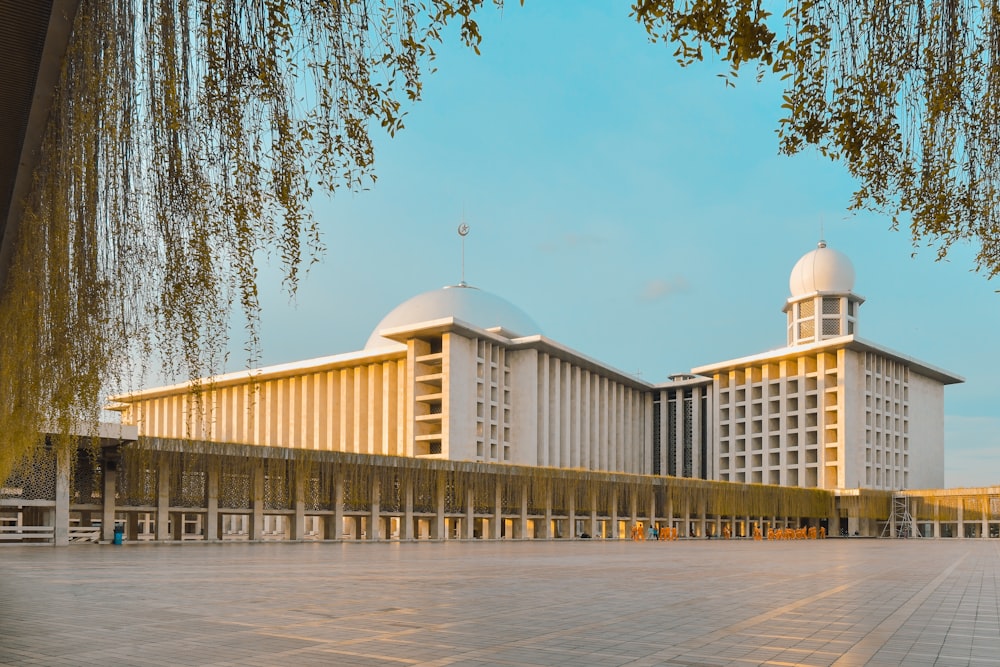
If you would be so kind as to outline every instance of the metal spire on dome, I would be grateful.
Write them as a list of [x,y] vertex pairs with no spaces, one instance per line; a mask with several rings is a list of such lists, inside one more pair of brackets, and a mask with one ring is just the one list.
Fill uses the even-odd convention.
[[458,286],[461,287],[466,287],[468,286],[465,280],[465,237],[469,234],[470,228],[468,224],[464,220],[464,211],[463,214],[463,220],[457,229],[458,233],[461,238],[461,280]]

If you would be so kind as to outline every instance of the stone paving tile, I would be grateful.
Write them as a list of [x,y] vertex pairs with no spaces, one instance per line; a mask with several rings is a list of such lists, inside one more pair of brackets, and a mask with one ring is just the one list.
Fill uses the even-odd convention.
[[463,666],[703,667],[733,665],[1000,667],[1000,541],[828,540],[779,543],[685,541],[668,544],[612,542],[490,542],[414,543],[130,545],[52,549],[0,547],[0,665],[132,665],[137,666],[330,665],[446,667]]

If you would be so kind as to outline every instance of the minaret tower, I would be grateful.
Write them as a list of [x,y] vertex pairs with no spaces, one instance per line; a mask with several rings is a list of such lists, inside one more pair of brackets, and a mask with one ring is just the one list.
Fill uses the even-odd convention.
[[789,346],[805,345],[857,333],[858,308],[865,298],[853,293],[855,274],[851,260],[842,253],[830,248],[821,240],[816,248],[802,257],[793,268],[789,279],[790,295],[783,310],[787,315],[787,342]]

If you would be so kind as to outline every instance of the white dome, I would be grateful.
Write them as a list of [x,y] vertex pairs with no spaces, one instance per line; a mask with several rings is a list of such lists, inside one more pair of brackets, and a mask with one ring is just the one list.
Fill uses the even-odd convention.
[[378,335],[382,330],[451,317],[484,329],[499,327],[521,336],[542,333],[537,324],[521,310],[509,302],[495,295],[467,285],[462,284],[429,291],[413,297],[397,306],[384,317],[374,329],[365,346],[366,350],[399,345],[399,343]]
[[851,292],[854,286],[855,276],[853,265],[849,258],[841,252],[827,247],[825,241],[820,241],[816,249],[804,255],[793,268],[789,280],[789,286],[792,298],[818,292]]

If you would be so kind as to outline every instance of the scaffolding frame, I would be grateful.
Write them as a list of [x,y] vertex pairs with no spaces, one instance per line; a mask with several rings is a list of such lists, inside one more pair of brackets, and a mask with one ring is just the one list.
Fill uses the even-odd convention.
[[881,532],[880,538],[892,537],[901,538],[922,537],[909,510],[909,500],[907,496],[895,493],[892,499],[892,510],[889,518]]

